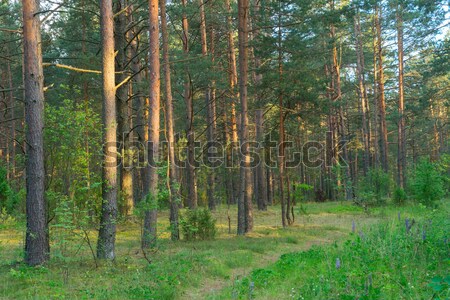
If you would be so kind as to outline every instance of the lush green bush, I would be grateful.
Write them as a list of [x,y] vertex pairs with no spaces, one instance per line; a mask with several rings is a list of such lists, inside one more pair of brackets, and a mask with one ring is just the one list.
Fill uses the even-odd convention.
[[386,203],[386,201],[390,194],[392,186],[392,181],[390,175],[382,170],[381,168],[373,168],[368,171],[367,175],[361,178],[358,185],[357,190],[357,194],[359,201],[371,205],[381,205]]
[[398,205],[402,205],[406,202],[407,198],[407,195],[404,189],[400,188],[396,188],[394,191],[393,198],[394,203]]
[[192,210],[187,210],[185,214],[181,216],[180,222],[181,228],[182,233],[185,240],[194,240],[198,239],[202,240],[213,239],[216,235],[216,221],[213,217],[208,209],[196,209]]
[[426,205],[431,205],[437,200],[441,199],[445,194],[443,177],[439,171],[438,167],[435,163],[431,163],[429,159],[422,159],[416,166],[416,167],[410,182],[411,188],[416,200]]

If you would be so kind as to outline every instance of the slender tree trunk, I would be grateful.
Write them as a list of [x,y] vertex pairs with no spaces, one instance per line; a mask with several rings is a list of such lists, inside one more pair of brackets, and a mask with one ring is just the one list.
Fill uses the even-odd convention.
[[397,8],[397,27],[398,61],[398,77],[399,83],[398,98],[399,96],[398,105],[398,113],[399,117],[398,126],[398,155],[397,159],[398,175],[398,184],[400,188],[404,189],[406,185],[406,133],[405,128],[404,95],[404,68],[403,55],[404,57],[403,48],[403,12],[400,3]]
[[41,264],[47,261],[50,255],[49,237],[47,217],[47,207],[44,195],[45,183],[44,158],[43,132],[44,126],[44,105],[42,57],[41,46],[40,21],[38,13],[39,9],[39,2],[35,0],[23,0],[23,32],[24,66],[25,110],[26,132],[26,152],[27,156],[26,163],[26,199],[27,227],[25,245],[25,260],[27,264],[32,266]]
[[258,165],[256,169],[256,178],[254,187],[255,189],[256,200],[258,205],[258,210],[267,210],[267,193],[266,180],[265,167],[264,154],[265,150],[263,145],[264,141],[264,135],[263,118],[264,110],[260,109],[255,111],[255,115],[256,139],[258,143],[258,152],[260,160]]
[[[140,58],[138,55],[139,51],[139,33],[132,31],[133,36],[135,36],[130,43],[130,56],[132,60],[130,64],[132,72],[134,75],[132,85],[132,108],[134,117],[132,123],[134,128],[133,137],[138,143],[138,148],[134,149],[135,153],[136,164],[134,165],[132,170],[133,194],[133,201],[135,205],[143,199],[143,181],[145,177],[145,171],[146,169],[144,165],[145,159],[144,149],[148,139],[148,131],[145,126],[146,122],[144,115],[146,104],[145,96],[141,88],[144,79],[142,73],[142,66]],[[133,7],[132,4],[129,8],[129,24],[133,23],[133,17],[132,15]]]
[[166,106],[166,128],[168,143],[168,162],[169,166],[168,171],[169,174],[167,183],[169,192],[170,212],[171,236],[171,240],[179,240],[178,211],[177,191],[176,186],[177,182],[176,175],[175,148],[174,129],[173,104],[172,101],[171,76],[169,60],[169,47],[166,13],[166,0],[160,0],[161,25],[162,37],[162,43],[164,67],[165,88]]
[[158,20],[159,10],[158,0],[149,0],[149,90],[149,113],[148,117],[149,131],[149,165],[147,166],[148,182],[144,183],[149,185],[147,197],[150,207],[145,213],[143,234],[142,241],[142,246],[145,248],[152,246],[156,243],[157,235],[157,208],[158,186],[158,170],[159,154],[160,132],[160,77],[159,24]]
[[229,177],[228,179],[231,183],[231,189],[229,192],[229,203],[234,204],[239,196],[239,182],[235,179],[238,177],[235,170],[232,159],[232,153],[238,143],[238,134],[236,118],[236,110],[235,106],[236,100],[239,96],[236,90],[238,83],[235,48],[234,41],[232,23],[232,10],[230,0],[226,0],[227,12],[227,28],[228,50],[228,65],[229,67],[228,74],[230,93],[230,102],[231,110],[229,136],[230,145],[227,149],[227,154],[229,158],[228,164],[229,168]]
[[[194,116],[193,103],[189,72],[189,70],[186,66],[186,77],[184,85],[184,98],[186,106],[186,124],[187,146],[186,178],[188,194],[188,207],[194,210],[197,206],[197,180],[196,176],[195,153],[195,140],[193,124]],[[187,58],[189,54],[189,23],[185,12],[183,12],[182,22],[183,34],[182,38],[183,46],[183,52]],[[183,8],[186,9],[187,5],[187,0],[182,0]]]
[[285,179],[285,136],[284,121],[283,98],[282,88],[281,84],[283,79],[282,61],[281,44],[282,39],[281,30],[281,8],[278,17],[278,94],[279,116],[279,184],[280,198],[282,217],[282,226],[285,227],[287,226],[289,221],[285,219],[289,216],[289,215],[286,209],[287,203],[286,204],[284,183]]
[[388,163],[388,140],[387,135],[386,114],[385,91],[384,82],[383,53],[382,45],[381,24],[381,18],[382,14],[381,7],[376,6],[375,11],[375,20],[377,36],[377,50],[378,68],[377,72],[378,86],[378,90],[377,90],[379,99],[378,103],[379,107],[379,113],[380,145],[380,153],[382,169],[386,172],[389,170]]
[[361,31],[359,9],[357,14],[354,18],[354,23],[356,39],[357,68],[358,80],[358,93],[360,100],[361,113],[362,121],[362,133],[364,148],[364,154],[363,167],[364,175],[366,175],[370,166],[370,123],[368,102],[366,88],[365,84],[364,63],[364,56],[363,45],[361,35]]
[[[132,164],[132,154],[130,151],[130,142],[131,138],[130,127],[130,121],[128,99],[128,94],[129,88],[128,84],[123,84],[117,89],[116,94],[118,123],[117,136],[121,152],[120,181],[120,187],[121,195],[124,199],[123,208],[124,215],[128,215],[132,213],[133,205],[133,187],[131,166]],[[126,35],[126,26],[127,20],[125,12],[123,10],[126,6],[125,0],[116,0],[115,5],[115,9],[116,17],[114,18],[115,24],[115,47],[117,51],[116,60],[116,70],[119,72],[116,75],[116,84],[119,85],[122,81],[126,79],[126,66],[128,62],[125,49],[127,44]]]
[[117,127],[115,93],[115,73],[114,50],[113,19],[113,9],[111,0],[101,0],[100,4],[101,14],[102,59],[103,99],[103,121],[104,131],[103,133],[104,151],[102,195],[103,199],[98,242],[97,249],[97,254],[98,258],[111,260],[115,258],[115,244],[116,230],[117,208],[117,147],[116,143],[117,131]]
[[[206,115],[207,129],[206,133],[207,137],[207,150],[215,138],[215,134],[213,109],[213,105],[211,97],[211,89],[210,84],[208,81],[205,91],[205,99]],[[202,54],[203,57],[206,58],[208,54],[207,43],[207,39],[206,24],[205,15],[204,0],[198,0],[199,5],[200,17],[200,30]],[[206,189],[207,189],[208,206],[210,210],[215,210],[216,206],[214,188],[215,190],[215,176],[213,170],[207,166],[207,185]],[[210,156],[209,151],[206,152],[207,158],[208,160]]]
[[240,188],[241,192],[238,205],[238,229],[237,234],[242,235],[253,230],[253,226],[252,189],[251,188],[252,176],[250,166],[251,158],[249,153],[248,140],[249,136],[248,121],[248,97],[247,93],[248,73],[248,29],[249,7],[249,0],[238,0],[238,12],[239,30],[238,34],[239,38],[239,82],[241,113],[241,134],[240,141],[242,156],[240,171],[241,184]]

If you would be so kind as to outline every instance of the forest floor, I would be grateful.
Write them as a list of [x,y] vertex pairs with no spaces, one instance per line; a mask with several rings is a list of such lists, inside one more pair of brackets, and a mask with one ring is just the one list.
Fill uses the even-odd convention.
[[[264,212],[254,211],[254,231],[243,238],[236,236],[236,207],[231,207],[229,211],[225,205],[212,214],[217,219],[218,235],[216,239],[211,241],[173,242],[169,240],[168,221],[168,212],[159,212],[159,243],[157,251],[147,254],[147,260],[142,254],[139,241],[140,229],[137,223],[129,222],[119,224],[116,247],[117,259],[113,262],[99,262],[97,267],[92,257],[91,250],[82,233],[52,228],[52,260],[44,266],[35,268],[26,267],[22,262],[23,249],[24,223],[9,220],[0,225],[0,299],[206,299],[226,299],[231,297],[232,287],[256,269],[272,265],[279,260],[282,254],[308,250],[314,245],[338,243],[345,241],[352,235],[352,221],[358,230],[375,226],[389,219],[396,218],[399,212],[402,217],[420,215],[422,208],[412,205],[399,208],[392,206],[365,211],[361,208],[345,202],[305,203],[301,214],[299,209],[294,225],[284,230],[281,226],[280,208],[276,205]],[[91,246],[95,248],[96,242],[96,233],[93,229],[89,234]],[[232,234],[228,233],[228,214],[231,220]]]

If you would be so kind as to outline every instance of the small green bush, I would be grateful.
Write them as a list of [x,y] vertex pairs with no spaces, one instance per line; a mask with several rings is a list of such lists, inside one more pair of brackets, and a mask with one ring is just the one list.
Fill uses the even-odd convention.
[[212,217],[211,212],[207,209],[195,209],[193,210],[188,210],[185,214],[181,216],[180,221],[181,228],[184,240],[202,240],[213,239],[216,235],[216,220]]
[[416,200],[423,204],[428,206],[433,204],[437,200],[441,199],[445,194],[444,186],[444,182],[436,164],[429,161],[429,159],[422,159],[416,166],[413,176],[412,181],[410,182],[412,190]]
[[393,195],[393,199],[394,203],[398,205],[402,205],[406,202],[407,198],[407,195],[404,189],[400,188],[396,188]]
[[366,176],[362,177],[358,185],[357,192],[358,198],[360,201],[370,205],[382,205],[386,203],[386,200],[391,192],[392,182],[390,175],[382,170],[381,168],[374,168],[369,170]]

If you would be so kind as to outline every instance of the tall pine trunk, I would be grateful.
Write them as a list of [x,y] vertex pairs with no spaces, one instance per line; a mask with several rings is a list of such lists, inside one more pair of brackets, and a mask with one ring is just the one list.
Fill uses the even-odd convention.
[[27,264],[32,266],[41,264],[47,261],[50,255],[49,237],[46,206],[46,202],[44,196],[45,181],[43,136],[44,122],[44,108],[43,77],[41,43],[40,25],[39,14],[39,2],[35,0],[23,0],[23,31],[24,65],[25,109],[26,133],[26,151],[27,155],[26,164],[26,205],[27,225],[25,245],[25,260]]
[[178,211],[178,207],[176,183],[176,173],[175,150],[174,127],[173,107],[171,81],[171,76],[169,60],[169,47],[166,13],[166,0],[160,0],[161,25],[162,37],[163,60],[164,64],[165,95],[166,99],[165,111],[166,113],[165,121],[168,144],[168,178],[167,183],[169,192],[170,212],[171,236],[171,240],[179,240]]
[[399,117],[398,126],[398,155],[397,159],[398,175],[398,184],[400,188],[404,189],[406,185],[406,135],[405,128],[404,95],[404,63],[403,59],[404,55],[403,42],[403,12],[400,3],[397,8],[397,33],[398,55],[398,98],[399,96],[398,105],[398,113]]
[[[186,124],[187,146],[186,176],[188,198],[187,204],[190,209],[195,209],[197,206],[197,180],[196,175],[195,152],[195,140],[193,124],[194,118],[194,111],[189,71],[188,67],[186,67],[186,76],[184,84],[184,98],[186,106]],[[189,56],[189,25],[186,13],[184,10],[182,18],[182,23],[183,35],[182,33],[183,51],[186,58]],[[182,4],[185,11],[187,7],[187,0],[182,0]]]
[[376,29],[377,51],[377,59],[378,63],[376,76],[378,80],[377,88],[378,100],[379,127],[380,150],[380,157],[382,169],[386,172],[389,170],[388,164],[388,140],[387,133],[386,114],[385,91],[384,81],[385,81],[384,75],[383,56],[382,40],[381,27],[381,18],[382,14],[381,7],[375,6],[375,25]]
[[[116,97],[118,113],[117,115],[118,119],[117,137],[120,147],[121,158],[120,173],[120,189],[121,195],[124,201],[123,206],[123,211],[124,215],[128,215],[132,213],[133,205],[133,187],[131,166],[132,164],[132,158],[130,150],[130,142],[131,138],[130,127],[130,116],[128,101],[128,96],[129,88],[128,84],[121,84],[116,91]],[[126,5],[125,0],[116,0],[115,7],[115,34],[115,47],[117,52],[116,59],[116,69],[118,73],[116,75],[116,84],[119,85],[122,81],[126,79],[126,67],[128,62],[125,49],[127,44],[126,33],[127,20],[125,10]]]
[[146,192],[148,204],[145,212],[143,233],[142,240],[142,246],[145,248],[152,246],[156,243],[157,235],[157,208],[158,186],[158,172],[159,154],[160,132],[160,77],[159,24],[158,20],[159,10],[158,0],[149,0],[149,82],[149,106],[148,123],[149,127],[148,163],[146,181],[144,185],[148,185]]
[[117,129],[115,89],[115,72],[114,49],[113,18],[113,13],[112,0],[101,0],[100,4],[101,14],[102,59],[102,78],[103,86],[102,90],[103,104],[103,128],[104,155],[102,179],[102,196],[103,200],[97,251],[98,258],[111,260],[115,258],[115,244],[116,230],[117,208],[117,144],[116,146]]
[[250,166],[250,157],[248,143],[249,134],[248,123],[248,97],[247,93],[248,73],[248,29],[249,7],[249,0],[238,0],[238,15],[239,59],[239,87],[240,93],[241,115],[240,146],[241,154],[240,177],[241,181],[240,188],[240,197],[238,201],[238,227],[237,234],[242,235],[253,230],[253,226],[252,189],[251,190],[252,176]]

